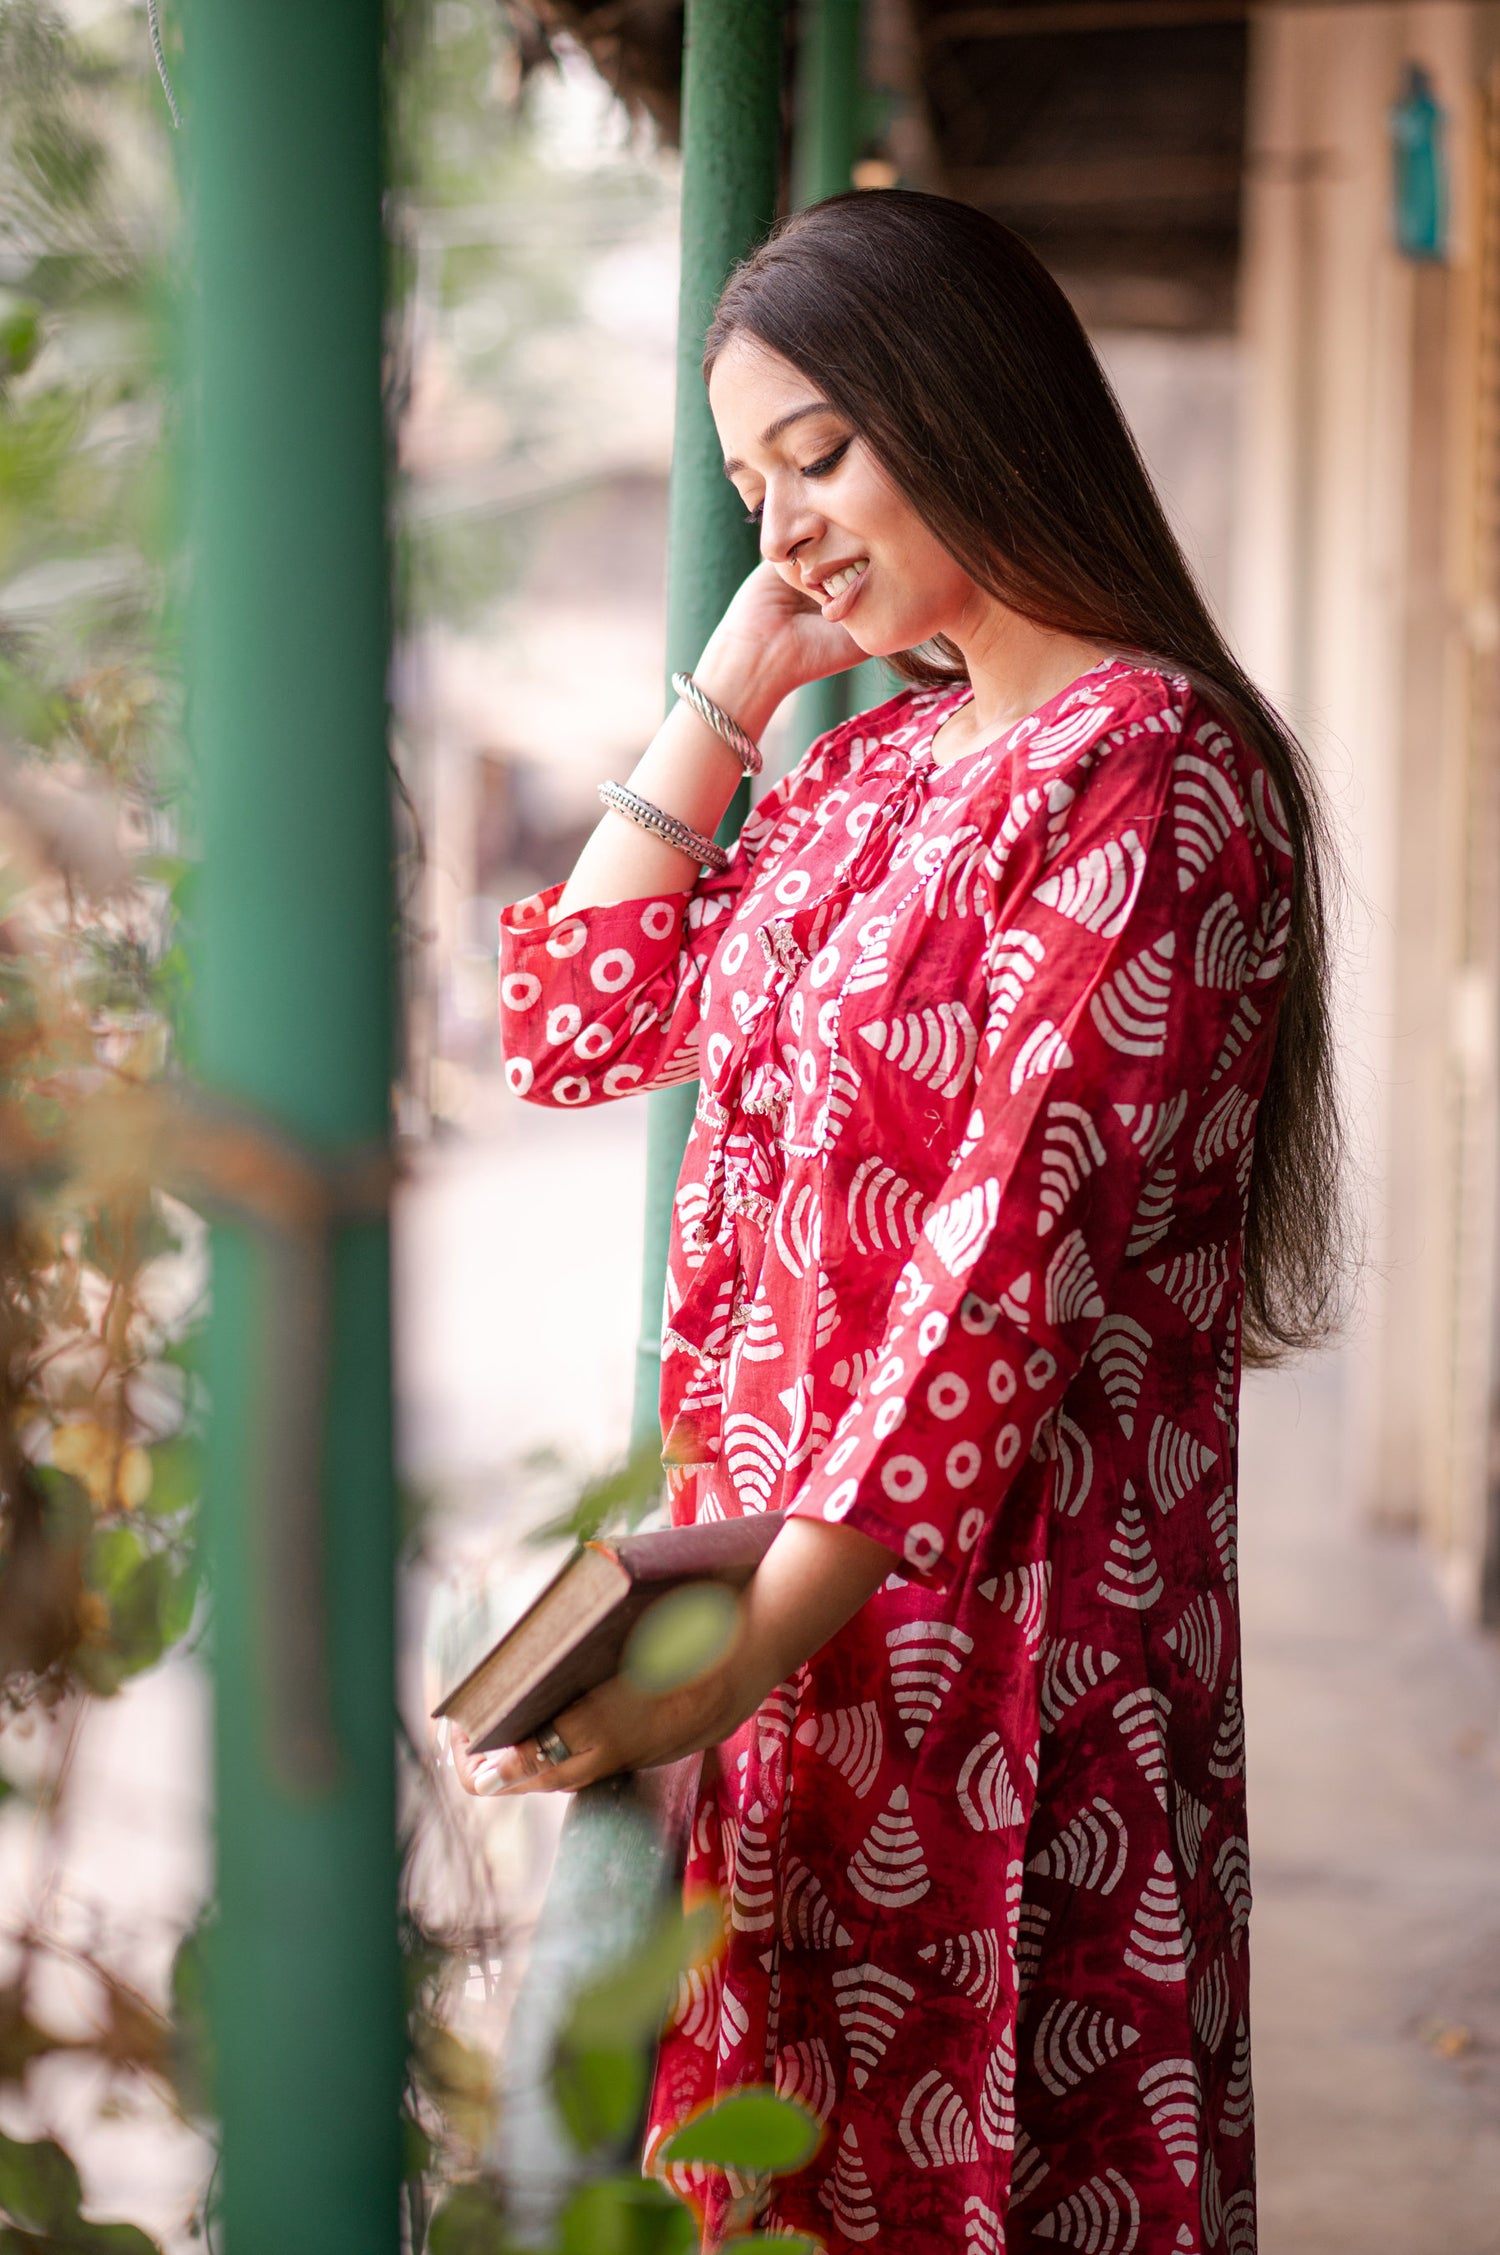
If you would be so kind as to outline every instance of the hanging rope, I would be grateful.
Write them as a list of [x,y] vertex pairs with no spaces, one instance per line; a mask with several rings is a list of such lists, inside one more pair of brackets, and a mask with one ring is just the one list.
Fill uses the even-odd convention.
[[168,105],[174,129],[180,129],[181,121],[166,61],[160,27],[159,0],[146,0],[149,33],[156,70]]

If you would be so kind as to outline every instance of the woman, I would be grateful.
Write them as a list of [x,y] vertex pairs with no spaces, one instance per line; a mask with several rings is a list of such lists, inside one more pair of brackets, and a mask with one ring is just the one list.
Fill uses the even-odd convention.
[[[1334,1273],[1335,1174],[1317,816],[1296,746],[1230,657],[1191,580],[1087,341],[1058,289],[1020,242],[966,206],[898,191],[835,199],[794,219],[729,282],[704,364],[728,473],[759,525],[764,562],[736,596],[687,689],[562,887],[504,914],[501,1005],[512,1087],[563,1108],[699,1077],[702,1091],[676,1203],[663,1345],[664,1450],[676,1519],[783,1508],[791,1515],[750,1588],[739,1645],[710,1679],[656,1702],[612,1683],[525,1746],[461,1769],[476,1790],[553,1790],[705,1749],[686,1883],[723,1903],[725,1948],[688,1977],[660,2056],[651,2143],[721,2088],[772,2079],[826,2121],[820,2157],[760,2205],[762,2228],[809,2232],[828,2247],[1250,2251],[1255,2239],[1245,1925],[1249,1908],[1235,1575],[1235,1424],[1239,1369],[1319,1335]],[[825,738],[760,803],[723,869],[699,873],[751,739],[792,689],[875,654],[913,685]],[[699,2180],[707,2246],[749,2220],[733,2186]]]

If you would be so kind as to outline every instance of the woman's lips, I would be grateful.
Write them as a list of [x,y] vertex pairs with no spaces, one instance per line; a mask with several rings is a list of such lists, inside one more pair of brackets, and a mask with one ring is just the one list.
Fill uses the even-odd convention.
[[846,617],[860,596],[867,578],[869,568],[867,560],[861,564],[851,577],[846,577],[843,585],[831,597],[820,593],[819,598],[824,620],[829,623],[839,623]]

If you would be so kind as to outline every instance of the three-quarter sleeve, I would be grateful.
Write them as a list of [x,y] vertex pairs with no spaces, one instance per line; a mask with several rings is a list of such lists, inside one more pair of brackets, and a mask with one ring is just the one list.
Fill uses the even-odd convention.
[[[1177,1277],[1169,1260],[1145,1263],[1156,1289],[1216,1308],[1237,1268],[1255,1105],[1235,1087],[1236,1016],[1258,991],[1263,1016],[1281,968],[1291,869],[1260,833],[1240,775],[1246,757],[1191,700],[1187,713],[1096,747],[1070,781],[1076,793],[1061,851],[991,855],[999,874],[987,953],[984,1058],[966,1135],[895,1288],[880,1352],[792,1508],[854,1527],[892,1548],[910,1577],[942,1587],[957,1575],[1032,1450],[1046,1449],[1051,1420],[1104,1318],[1144,1200],[1156,1222],[1191,1213],[1218,1244],[1196,1254],[1193,1278]],[[1225,1147],[1244,1152],[1237,1190],[1223,1196]]]

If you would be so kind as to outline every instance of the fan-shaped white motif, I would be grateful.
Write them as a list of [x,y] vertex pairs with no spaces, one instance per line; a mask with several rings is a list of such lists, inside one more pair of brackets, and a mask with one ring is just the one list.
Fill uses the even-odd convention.
[[991,1731],[971,1748],[960,1770],[957,1787],[958,1806],[975,1832],[992,1832],[1018,1825],[1024,1820],[1025,1808],[1014,1788],[1005,1752],[998,1733]]
[[909,1074],[915,1082],[946,1098],[957,1098],[972,1076],[979,1038],[973,1020],[961,1002],[941,1002],[890,1020],[876,1019],[857,1028],[862,1039],[891,1065]]
[[1238,1660],[1231,1664],[1222,1708],[1209,1760],[1210,1774],[1225,1781],[1240,1775],[1244,1769],[1245,1749],[1244,1724],[1238,1678]]
[[1024,2019],[1030,1996],[1039,1974],[1047,1927],[1051,1916],[1050,1908],[1034,1901],[1023,1901],[1020,1907],[1015,1944],[1018,2020]]
[[[941,1946],[941,1962],[935,1970],[988,2017],[999,1996],[1002,1957],[999,1932],[994,1928],[974,1929],[945,1938]],[[921,1961],[932,1964],[937,1960],[939,1944],[931,1943],[918,1950]]]
[[726,1982],[720,1998],[717,2056],[721,2065],[744,2040],[749,2028],[749,2009],[745,2002]]
[[1205,2237],[1211,2246],[1217,2247],[1223,2232],[1223,2206],[1219,2170],[1212,2149],[1206,2149],[1202,2156],[1202,2173],[1200,2185],[1200,2213]]
[[1237,1579],[1237,1520],[1234,1491],[1226,1488],[1209,1503],[1208,1516],[1226,1585],[1231,1584]]
[[1196,2033],[1207,2051],[1214,2052],[1220,2047],[1227,2029],[1230,2007],[1229,1983],[1222,1958],[1216,1957],[1209,1965],[1190,1996],[1189,2015]]
[[949,838],[932,842],[944,848],[941,858],[932,864],[923,898],[927,915],[938,920],[981,913],[982,898],[980,885],[987,849],[984,834],[975,824],[961,824]]
[[1090,997],[1090,1014],[1103,1040],[1120,1053],[1140,1057],[1155,1057],[1164,1054],[1169,1016],[1172,970],[1177,938],[1171,930],[1123,964]]
[[975,1184],[927,1214],[922,1233],[949,1274],[959,1280],[973,1267],[997,1218],[999,1207],[999,1183],[989,1178],[983,1184]]
[[848,1948],[852,1938],[839,1921],[832,1904],[820,1881],[801,1859],[793,1858],[788,1862],[781,1900],[781,1934],[786,1947],[822,1950],[834,1947]]
[[848,1358],[835,1363],[830,1374],[831,1383],[835,1388],[852,1394],[857,1392],[878,1359],[874,1350],[860,1349]]
[[785,1351],[777,1330],[774,1315],[763,1281],[756,1293],[741,1339],[741,1352],[746,1360],[754,1362],[779,1360]]
[[915,1242],[922,1225],[924,1206],[923,1194],[894,1169],[873,1155],[863,1160],[853,1176],[847,1198],[850,1235],[857,1250],[865,1254],[906,1251]]
[[1245,814],[1234,786],[1219,769],[1193,752],[1182,751],[1174,759],[1171,796],[1177,851],[1179,889],[1187,892],[1223,850],[1233,832],[1245,829]]
[[1218,1463],[1215,1450],[1160,1414],[1154,1421],[1148,1444],[1148,1481],[1153,1497],[1163,1514],[1169,1514],[1206,1473]]
[[1070,1200],[1094,1171],[1106,1163],[1106,1151],[1089,1113],[1080,1106],[1063,1098],[1049,1101],[1043,1139],[1040,1175],[1040,1202],[1037,1223],[1038,1235],[1049,1235]]
[[1004,2225],[999,2214],[993,2210],[976,2194],[966,2198],[964,2214],[964,2255],[1005,2255],[1005,2240]]
[[906,2096],[898,2122],[898,2134],[914,2166],[920,2169],[976,2162],[979,2156],[973,2121],[957,2089],[937,2068],[930,2068],[918,2079]]
[[1072,1052],[1060,1029],[1050,1019],[1039,1019],[1024,1040],[1013,1061],[1010,1076],[1010,1092],[1016,1095],[1027,1079],[1069,1067],[1073,1062]]
[[876,1780],[883,1759],[884,1735],[878,1704],[871,1700],[855,1706],[836,1709],[802,1721],[796,1733],[797,1741],[824,1757],[862,1799]]
[[725,1963],[722,1953],[702,1966],[688,1966],[680,1977],[672,2017],[674,2027],[702,2050],[712,2052],[717,2044]]
[[919,1745],[930,1722],[961,1671],[965,1657],[973,1651],[973,1640],[964,1632],[946,1623],[930,1621],[904,1623],[888,1633],[886,1640],[897,1711],[907,1728],[905,1734],[909,1746]]
[[1010,2204],[1012,2208],[1032,2196],[1051,2173],[1050,2165],[1044,2160],[1024,2127],[1018,2127],[1012,2160]]
[[1030,1305],[1032,1276],[1028,1272],[1016,1277],[1000,1296],[999,1307],[1023,1332],[1029,1329],[1031,1317]]
[[860,2152],[856,2130],[852,2122],[844,2125],[833,2170],[818,2193],[821,2203],[830,2210],[836,2224],[844,2237],[857,2244],[863,2244],[877,2237],[880,2229],[878,2212]]
[[1032,897],[1062,916],[1105,939],[1115,939],[1125,928],[1144,879],[1147,856],[1135,831],[1129,828],[1120,837],[1091,848],[1075,863],[1046,877],[1033,891]]
[[1091,1261],[1081,1231],[1075,1230],[1059,1242],[1047,1269],[1044,1284],[1044,1301],[1047,1320],[1054,1325],[1101,1318],[1105,1310]]
[[1250,2129],[1254,2118],[1249,2034],[1244,2015],[1237,2017],[1234,2049],[1219,2126],[1221,2133],[1231,2138],[1243,2137]]
[[1257,2244],[1256,2207],[1254,2191],[1247,2187],[1236,2194],[1224,2205],[1222,2227],[1226,2255],[1256,2255]]
[[902,1908],[922,1898],[932,1885],[918,1836],[910,1815],[906,1787],[896,1787],[889,1802],[857,1850],[848,1867],[849,1881],[863,1898],[880,1908]]
[[1188,1104],[1187,1092],[1183,1091],[1171,1099],[1141,1103],[1115,1102],[1113,1109],[1131,1131],[1131,1140],[1149,1166],[1170,1146],[1185,1116]]
[[1163,1595],[1164,1583],[1140,1509],[1134,1502],[1125,1502],[1119,1512],[1097,1593],[1113,1603],[1139,1611],[1145,1611]]
[[1248,1845],[1242,1837],[1232,1836],[1224,1842],[1215,1860],[1214,1876],[1225,1898],[1230,1914],[1232,1952],[1237,1959],[1251,1910]]
[[1143,1186],[1126,1244],[1126,1259],[1140,1259],[1168,1233],[1174,1214],[1178,1170],[1169,1159],[1157,1167]]
[[1047,1639],[1043,1647],[1040,1701],[1042,1729],[1052,1732],[1062,1717],[1078,1700],[1110,1675],[1119,1664],[1119,1656],[1111,1651],[1099,1650],[1082,1640]]
[[784,1460],[784,1443],[773,1427],[748,1412],[734,1412],[724,1420],[725,1459],[736,1495],[751,1510],[766,1511],[780,1478]]
[[861,1085],[858,1069],[848,1057],[840,1054],[833,1057],[825,1098],[813,1131],[813,1141],[817,1148],[826,1149],[838,1136],[852,1111]]
[[1057,1998],[1049,2005],[1038,2026],[1033,2045],[1033,2061],[1040,2080],[1055,2097],[1062,2097],[1096,2070],[1118,2058],[1139,2040],[1137,2030],[1078,2000]]
[[1192,1942],[1186,1928],[1172,1865],[1165,1852],[1159,1852],[1141,1895],[1130,1928],[1123,1961],[1135,1971],[1158,1983],[1186,1982],[1192,1955]]
[[1232,894],[1226,892],[1211,903],[1201,919],[1195,941],[1194,974],[1197,986],[1208,990],[1237,991],[1247,983],[1250,964],[1250,938]]
[[1129,2179],[1116,2169],[1103,2169],[1031,2227],[1037,2239],[1057,2239],[1064,2248],[1078,2248],[1078,2255],[1129,2255],[1141,2233],[1141,2206]]
[[1203,1838],[1211,1818],[1210,1806],[1196,1798],[1174,1780],[1172,1789],[1174,1835],[1182,1864],[1190,1878],[1196,1877]]
[[988,972],[989,1005],[986,1026],[986,1047],[992,1053],[1008,1026],[1045,954],[1043,943],[1036,936],[1021,928],[1011,928],[1001,934],[989,959]]
[[1193,1155],[1195,1166],[1201,1173],[1217,1161],[1242,1149],[1253,1138],[1258,1102],[1238,1087],[1232,1086],[1222,1092],[1200,1124],[1194,1140]]
[[1099,1368],[1106,1396],[1127,1439],[1133,1434],[1134,1419],[1153,1336],[1132,1317],[1115,1314],[1106,1316],[1095,1335],[1089,1354]]
[[836,2007],[853,2065],[852,2080],[863,2089],[871,2070],[878,2065],[916,1992],[910,1984],[868,1962],[833,1974]]
[[1217,1599],[1211,1592],[1199,1592],[1165,1636],[1166,1645],[1208,1689],[1213,1690],[1217,1683],[1223,1647],[1223,1626]]
[[817,2037],[793,2043],[777,2054],[774,2072],[774,2088],[777,2096],[799,2102],[826,2125],[837,2103],[837,2085],[832,2061],[825,2040]]
[[741,1825],[735,1849],[730,1905],[731,1927],[744,1932],[771,1932],[775,1924],[775,1871],[762,1802],[754,1802]]
[[1137,2086],[1164,2150],[1182,2184],[1189,2185],[1197,2173],[1202,2096],[1196,2065],[1189,2057],[1177,2057],[1161,2061],[1145,2070]]
[[1090,1806],[1080,1809],[1050,1844],[1029,1860],[1026,1869],[1106,1896],[1112,1893],[1123,1873],[1128,1853],[1128,1831],[1123,1817],[1104,1796],[1095,1796]]
[[1044,1626],[1052,1575],[1051,1560],[1009,1569],[1003,1577],[993,1577],[979,1584],[978,1595],[988,1602],[998,1602],[1000,1611],[1014,1619],[1033,1648],[1039,1640]]
[[820,1349],[826,1345],[832,1337],[838,1321],[838,1295],[835,1287],[825,1271],[820,1266],[818,1274],[815,1314],[815,1346]]
[[867,920],[859,929],[860,951],[844,986],[845,995],[869,991],[887,984],[890,974],[887,949],[894,918],[891,914],[879,914]]
[[1155,1687],[1143,1687],[1126,1693],[1114,1706],[1113,1713],[1129,1750],[1164,1810],[1167,1805],[1166,1789],[1168,1774],[1165,1746],[1165,1725],[1171,1711],[1171,1702],[1165,1693]]
[[789,1275],[798,1280],[818,1261],[821,1250],[821,1208],[817,1189],[811,1182],[802,1182],[790,1197],[780,1201],[775,1209],[772,1228],[772,1240],[779,1260]]
[[1263,904],[1258,921],[1252,953],[1256,960],[1253,979],[1256,983],[1267,982],[1279,976],[1284,969],[1291,931],[1292,903],[1288,895],[1270,895]]
[[980,2129],[988,2144],[997,2151],[1008,2152],[1013,2148],[1016,2128],[1014,2099],[1016,2064],[1014,2047],[1007,2034],[1002,2033],[999,2041],[989,2054],[981,2083],[978,2111]]
[[1264,839],[1278,852],[1290,859],[1293,851],[1284,806],[1276,785],[1265,770],[1258,769],[1252,774],[1250,790],[1251,806],[1256,825]]

